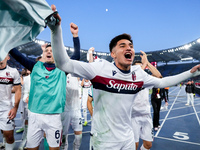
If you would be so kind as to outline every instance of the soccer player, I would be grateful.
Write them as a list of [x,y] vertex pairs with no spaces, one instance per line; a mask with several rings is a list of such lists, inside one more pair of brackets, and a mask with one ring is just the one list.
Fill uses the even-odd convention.
[[[7,55],[4,60],[0,62],[0,96],[1,94],[0,103],[0,128],[3,132],[3,138],[4,136],[6,140],[5,149],[8,150],[13,150],[15,145],[14,136],[14,120],[13,120],[16,116],[17,111],[21,96],[21,83],[20,76],[17,70],[17,69],[9,67],[7,64],[7,61],[11,58]],[[12,88],[14,85],[15,95],[15,99],[14,108],[12,105],[11,94]]]
[[[90,113],[91,117],[92,118],[93,115],[93,104],[92,103],[93,102],[93,87],[91,86],[90,90],[88,92],[87,108],[88,108],[89,112]],[[92,120],[92,119],[91,119]]]
[[[61,115],[62,122],[63,128],[63,132],[61,149],[67,150],[68,148],[68,136],[67,136],[70,125],[71,125],[73,130],[74,130],[75,138],[73,144],[73,149],[75,150],[79,150],[81,144],[82,138],[82,126],[81,107],[80,95],[79,84],[79,79],[76,77],[74,77],[70,74],[67,75],[66,94],[66,99],[65,110]],[[80,43],[77,43],[75,49],[79,48],[79,52],[80,50]],[[78,38],[78,28],[77,26],[76,33],[77,31],[76,35]],[[71,28],[71,31],[74,37],[73,31],[74,32],[73,28]]]
[[[132,119],[133,129],[136,147],[136,150],[138,149],[139,143],[139,139],[140,137],[143,141],[143,143],[141,147],[140,146],[140,150],[148,150],[152,147],[153,135],[153,127],[151,115],[149,99],[149,89],[151,89],[151,87],[150,87],[142,89],[140,92],[138,92],[135,98],[135,100],[132,107],[132,113],[131,115]],[[133,65],[140,65],[144,71],[147,66],[150,71],[151,71],[152,75],[159,78],[161,75],[160,73],[148,60],[145,52],[141,51],[141,53],[144,55],[141,55],[142,61],[134,61]]]
[[63,135],[61,149],[67,150],[68,148],[68,140],[67,136],[70,125],[71,124],[73,131],[74,129],[75,138],[73,144],[73,149],[75,150],[79,150],[81,144],[82,138],[82,121],[80,104],[81,102],[79,98],[79,85],[77,77],[72,77],[71,74],[68,74],[67,77],[66,95],[66,99],[65,110],[61,115],[63,127]]
[[22,142],[20,143],[19,150],[23,150],[27,140],[27,136],[28,122],[28,102],[30,90],[30,73],[32,72],[28,71],[30,70],[24,69],[25,70],[25,74],[21,76],[22,93],[22,100],[21,102],[22,108],[21,108],[23,112],[22,115],[23,120],[22,123],[24,123],[24,130],[22,136]]
[[[45,132],[47,141],[49,145],[50,150],[53,149],[59,149],[60,144],[62,127],[61,118],[60,114],[64,111],[64,109],[66,98],[66,73],[55,67],[52,51],[51,45],[47,45],[45,51],[43,52],[43,56],[45,63],[39,61],[35,62],[30,60],[22,55],[18,50],[14,49],[11,50],[10,53],[13,57],[25,67],[31,71],[31,84],[28,105],[30,111],[29,118],[29,124],[27,138],[27,147],[30,149],[39,149],[39,146]],[[70,58],[75,59],[80,59],[80,49],[76,45],[80,46],[79,41],[79,37],[77,36],[77,32],[78,28],[76,24],[72,23],[71,22],[70,27],[73,33],[75,48],[73,56]]]
[[87,103],[88,95],[88,91],[91,87],[91,82],[90,81],[86,79],[82,79],[82,84],[81,82],[82,90],[82,108],[84,120],[84,124],[82,125],[86,126],[88,122],[87,121]]
[[94,149],[98,150],[99,149],[107,150],[114,149],[135,149],[134,134],[132,129],[131,116],[132,106],[135,98],[135,94],[140,91],[142,87],[165,87],[173,85],[178,83],[183,80],[200,74],[197,70],[200,66],[200,65],[194,67],[190,70],[178,75],[164,78],[160,79],[149,75],[137,65],[131,67],[134,57],[134,52],[133,43],[129,34],[122,34],[112,39],[109,45],[110,50],[112,58],[114,59],[114,63],[111,63],[105,60],[101,60],[93,63],[89,63],[81,62],[69,59],[68,55],[65,51],[62,36],[61,23],[61,19],[58,13],[53,16],[60,20],[56,25],[47,24],[51,28],[52,39],[52,49],[56,64],[60,69],[66,72],[72,73],[77,76],[85,78],[91,81],[93,85],[94,99],[94,109],[93,114],[92,127],[91,131],[93,135],[92,137],[92,141]]

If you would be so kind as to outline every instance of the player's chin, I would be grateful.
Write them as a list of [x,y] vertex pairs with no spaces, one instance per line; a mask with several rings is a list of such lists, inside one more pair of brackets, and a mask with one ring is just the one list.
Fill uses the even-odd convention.
[[132,65],[133,61],[132,59],[126,59],[126,64],[128,65]]
[[47,58],[46,63],[54,63],[54,60],[50,59],[48,59]]

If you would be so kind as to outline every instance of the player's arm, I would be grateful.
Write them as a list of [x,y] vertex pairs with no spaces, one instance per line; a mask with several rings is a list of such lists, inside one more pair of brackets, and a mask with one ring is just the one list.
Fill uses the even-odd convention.
[[81,82],[81,87],[85,86],[84,85],[84,77]]
[[28,105],[29,97],[30,96],[28,96],[25,101]]
[[153,76],[160,78],[162,76],[160,72],[148,61],[146,53],[142,51],[139,51],[143,54],[141,55],[140,56],[142,60],[142,65],[143,63],[142,67],[143,71],[147,66],[151,72]]
[[93,96],[92,98],[89,94],[88,96],[87,105],[87,107],[89,111],[91,116],[93,116],[93,105],[92,107]]
[[72,23],[70,25],[70,30],[73,36],[74,50],[74,52],[72,56],[71,55],[71,59],[78,60],[80,59],[80,41],[78,35],[78,30],[79,32],[78,27],[76,24]]
[[51,37],[53,54],[56,66],[63,71],[67,73],[71,73],[75,76],[77,76],[89,79],[90,80],[94,78],[96,74],[93,70],[96,69],[92,66],[96,64],[91,65],[87,63],[74,60],[71,60],[66,52],[63,41],[62,35],[62,31],[60,23],[61,18],[60,18],[59,14],[54,14],[54,17],[60,20],[59,21],[57,24],[58,25],[51,25],[49,22],[48,25],[51,30]]
[[15,100],[14,107],[10,110],[8,115],[9,117],[9,119],[14,119],[16,116],[17,111],[21,97],[21,85],[19,84],[20,85],[16,85],[14,86],[15,94]]
[[15,48],[11,49],[13,50],[9,50],[11,51],[9,52],[12,57],[16,60],[22,65],[29,70],[32,71],[33,68],[36,62],[27,58],[23,55]]
[[94,51],[94,47],[92,47],[88,50],[89,56],[89,63],[94,62],[93,55]]
[[170,76],[162,78],[157,78],[152,76],[146,75],[147,77],[144,78],[144,87],[153,86],[156,88],[164,88],[166,87],[175,85],[187,79],[200,75],[200,71],[196,71],[200,68],[200,65],[198,65],[192,68],[192,69],[176,75],[172,76]]

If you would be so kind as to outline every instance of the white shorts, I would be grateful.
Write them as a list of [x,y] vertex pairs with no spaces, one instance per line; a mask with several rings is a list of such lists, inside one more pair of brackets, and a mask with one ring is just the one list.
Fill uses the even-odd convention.
[[88,95],[86,96],[82,96],[82,109],[88,108],[87,107],[87,103]]
[[22,119],[27,120],[28,120],[28,113],[29,111],[27,107],[25,107],[23,108]]
[[34,148],[38,146],[39,146],[41,141],[44,136],[44,132],[46,134],[46,138],[48,143],[50,147],[58,147],[60,146],[62,129],[61,116],[60,114],[40,114],[34,113],[29,111],[28,129],[27,138],[27,147],[30,148]]
[[63,135],[67,135],[68,133],[68,131],[71,123],[72,126],[72,129],[75,131],[82,131],[83,128],[82,125],[81,110],[70,110],[72,111],[67,111],[62,113],[61,116],[63,128]]
[[153,141],[153,128],[152,119],[150,115],[144,115],[142,116],[136,116],[132,118],[132,125],[134,134],[135,142],[139,142],[139,138],[143,139],[141,140],[149,141]]
[[8,119],[8,114],[10,110],[11,109],[4,111],[0,111],[0,129],[4,131],[7,131],[14,130],[15,126],[14,120],[12,120]]
[[91,135],[92,147],[91,149],[98,150],[122,150],[120,149],[127,150],[135,150],[135,143],[134,138],[129,138],[131,139],[121,142],[103,142],[95,140],[95,138],[96,137],[92,136]]

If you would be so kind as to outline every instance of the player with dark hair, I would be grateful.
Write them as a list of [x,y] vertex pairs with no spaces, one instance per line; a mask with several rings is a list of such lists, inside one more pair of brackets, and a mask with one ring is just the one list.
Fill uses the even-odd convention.
[[101,149],[105,150],[116,149],[135,149],[134,134],[132,129],[131,116],[132,106],[137,92],[138,92],[144,87],[164,87],[173,85],[178,83],[183,80],[200,74],[197,70],[200,66],[200,65],[194,67],[190,70],[178,75],[164,78],[160,79],[149,75],[141,69],[141,67],[137,65],[131,67],[135,54],[131,37],[127,34],[123,34],[115,37],[110,43],[110,48],[111,56],[114,60],[114,63],[111,63],[105,60],[101,60],[96,62],[90,63],[81,62],[69,59],[69,58],[65,50],[63,42],[60,17],[58,13],[53,16],[60,21],[55,25],[48,24],[51,30],[52,36],[52,49],[56,64],[60,69],[71,74],[85,78],[91,81],[93,85],[94,99],[94,106],[92,126],[91,132],[93,136],[92,137],[92,144],[95,149]]
[[[38,61],[34,61],[30,60],[22,55],[17,49],[12,49],[10,52],[11,55],[26,68],[31,71],[31,84],[28,105],[30,111],[29,118],[29,124],[27,138],[27,147],[33,149],[39,149],[39,146],[45,132],[48,144],[50,149],[59,149],[62,129],[61,116],[60,114],[64,111],[66,98],[66,74],[55,66],[51,45],[48,44],[43,52],[43,58],[45,62]],[[80,59],[80,50],[79,37],[73,37],[74,44],[74,48],[75,48],[73,56],[70,58],[75,59]],[[72,30],[72,34],[76,34],[77,27],[73,22],[70,26]]]
[[[3,61],[0,61],[0,96],[1,94],[0,103],[0,128],[3,132],[3,138],[4,136],[6,140],[5,149],[8,150],[13,150],[15,145],[14,134],[14,120],[13,120],[16,116],[20,100],[21,96],[21,82],[19,73],[16,68],[12,68],[7,65],[7,62],[10,58],[8,54]],[[14,87],[15,95],[15,99],[14,108],[12,105],[11,95],[12,87]]]

